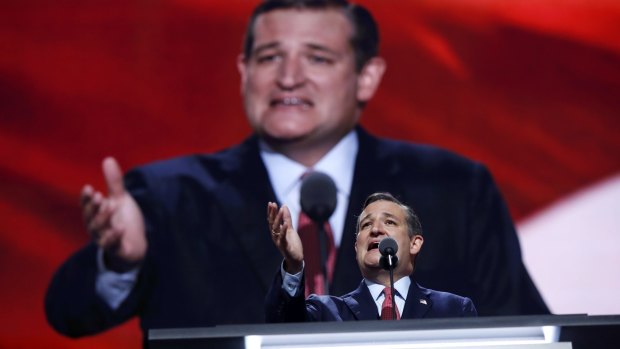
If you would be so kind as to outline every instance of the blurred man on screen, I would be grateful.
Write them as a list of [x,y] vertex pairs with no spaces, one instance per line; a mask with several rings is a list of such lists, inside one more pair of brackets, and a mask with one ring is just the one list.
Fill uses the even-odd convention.
[[411,203],[427,227],[425,251],[419,257],[425,261],[415,273],[423,285],[472,298],[480,315],[536,314],[549,312],[522,263],[517,237],[504,201],[485,167],[442,149],[373,137],[357,124],[365,105],[372,99],[387,66],[378,55],[378,31],[372,15],[362,7],[337,0],[271,0],[259,4],[252,15],[238,62],[244,108],[254,134],[242,143],[214,154],[185,156],[144,165],[124,175],[114,157],[103,160],[103,173],[108,186],[106,195],[88,185],[82,190],[81,203],[87,229],[94,240],[63,264],[51,282],[46,298],[46,313],[51,326],[68,336],[81,336],[100,332],[139,315],[142,329],[264,322],[263,301],[280,257],[265,228],[264,202],[275,202],[288,205],[295,225],[300,215],[299,192],[301,178],[309,169],[325,172],[335,180],[338,193],[337,209],[330,219],[337,253],[330,293],[340,295],[356,287],[361,277],[354,258],[355,214],[368,194],[380,191],[392,192]]

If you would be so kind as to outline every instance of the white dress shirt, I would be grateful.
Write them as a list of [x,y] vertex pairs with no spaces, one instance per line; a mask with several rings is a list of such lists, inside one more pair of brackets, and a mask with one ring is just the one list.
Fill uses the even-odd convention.
[[[396,305],[401,316],[403,311],[411,282],[411,279],[408,277],[403,277],[395,282],[394,283],[395,293],[395,297]],[[364,281],[368,287],[372,296],[375,301],[378,310],[378,314],[381,315],[382,305],[385,298],[384,290],[385,286],[378,284],[364,278]]]

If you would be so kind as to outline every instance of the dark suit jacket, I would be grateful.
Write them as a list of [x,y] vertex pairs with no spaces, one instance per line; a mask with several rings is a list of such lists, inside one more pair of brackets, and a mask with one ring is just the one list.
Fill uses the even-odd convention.
[[[305,301],[303,295],[296,297],[291,297],[282,288],[282,278],[279,271],[265,300],[265,309],[267,322],[297,322],[379,320],[379,314],[372,296],[364,281],[353,291],[342,296],[324,296],[310,295]],[[446,292],[437,291],[421,287],[412,279],[403,311],[401,315],[402,319],[461,317],[477,316],[477,312],[471,299]]]
[[[263,303],[274,271],[282,259],[271,240],[265,217],[265,205],[276,198],[259,154],[258,140],[254,135],[242,144],[214,154],[187,156],[154,163],[135,169],[126,175],[126,183],[145,215],[149,248],[135,288],[117,310],[110,309],[95,293],[96,247],[91,244],[79,251],[60,267],[49,286],[45,302],[47,320],[58,331],[72,337],[100,332],[136,315],[140,316],[142,329],[206,326],[218,324],[259,323],[264,321]],[[358,128],[359,146],[343,239],[337,255],[332,294],[341,295],[357,287],[361,276],[355,260],[354,244],[355,220],[365,198],[375,191],[389,191],[413,207],[420,217],[425,233],[425,246],[417,260],[416,279],[425,286],[467,296],[475,302],[480,315],[536,314],[548,311],[522,263],[518,240],[506,207],[487,170],[481,165],[435,147],[378,139]]]

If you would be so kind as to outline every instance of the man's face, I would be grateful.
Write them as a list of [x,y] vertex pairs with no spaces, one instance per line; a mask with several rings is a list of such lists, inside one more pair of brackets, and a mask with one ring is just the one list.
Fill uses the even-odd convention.
[[287,9],[268,12],[259,16],[256,20],[254,28],[254,41],[251,57],[240,57],[239,66],[242,82],[242,91],[246,113],[252,128],[264,139],[273,144],[286,144],[292,142],[309,146],[326,143],[335,143],[357,123],[359,115],[358,100],[371,98],[361,93],[358,87],[359,74],[356,73],[354,52],[349,41],[352,35],[352,25],[342,13],[336,10],[305,10]]
[[360,216],[360,226],[355,245],[357,261],[363,276],[374,281],[376,275],[382,271],[379,260],[381,255],[378,249],[378,245],[381,240],[387,237],[391,237],[395,239],[398,245],[398,250],[397,254],[399,261],[394,273],[397,276],[409,276],[413,271],[413,258],[419,251],[422,243],[421,236],[417,235],[412,238],[409,237],[407,224],[404,210],[398,205],[390,201],[380,200],[368,205],[364,210]]

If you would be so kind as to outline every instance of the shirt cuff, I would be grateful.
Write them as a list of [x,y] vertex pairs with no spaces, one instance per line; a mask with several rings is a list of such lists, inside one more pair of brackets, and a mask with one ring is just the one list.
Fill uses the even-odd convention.
[[114,310],[118,309],[122,302],[126,299],[136,283],[137,277],[140,270],[140,265],[126,272],[118,273],[105,267],[103,249],[99,248],[97,252],[97,258],[98,274],[96,278],[96,291],[99,296]]
[[301,292],[300,287],[303,275],[305,263],[302,263],[302,270],[295,274],[290,274],[285,271],[284,266],[284,260],[281,264],[281,274],[283,282],[282,284],[282,288],[289,296],[294,297],[299,296]]

